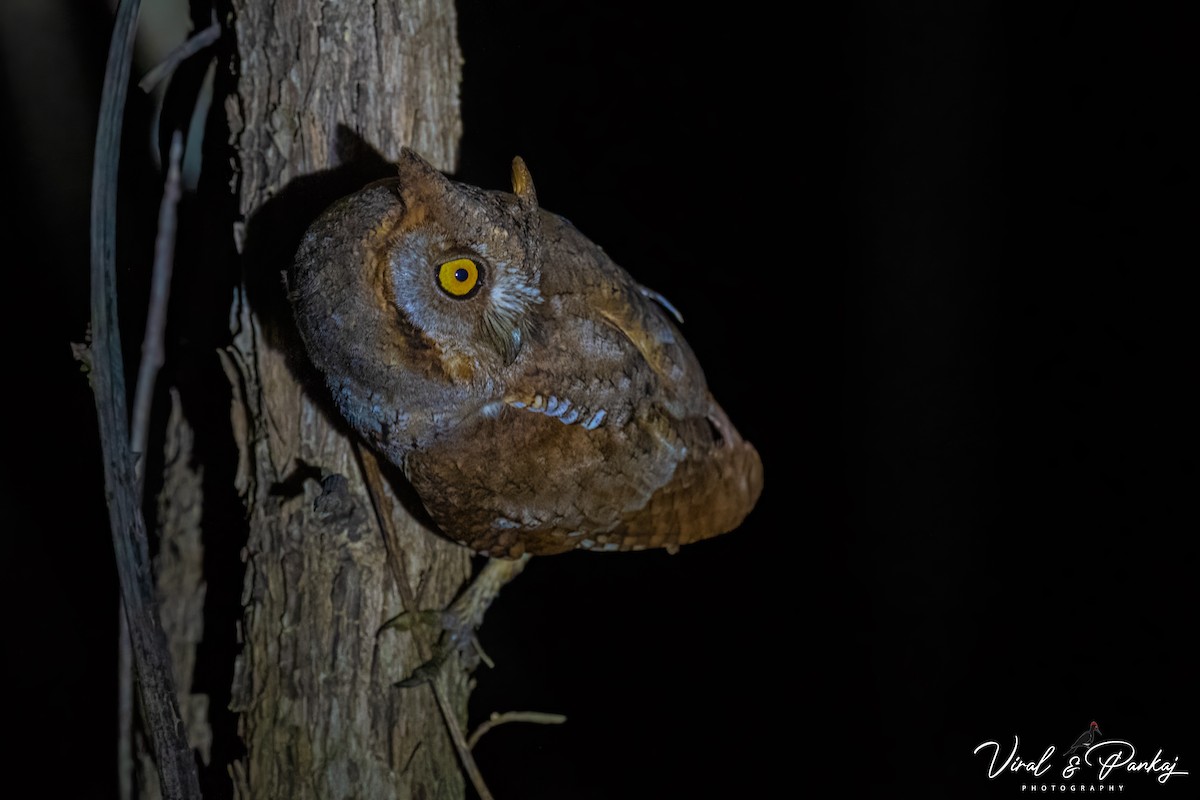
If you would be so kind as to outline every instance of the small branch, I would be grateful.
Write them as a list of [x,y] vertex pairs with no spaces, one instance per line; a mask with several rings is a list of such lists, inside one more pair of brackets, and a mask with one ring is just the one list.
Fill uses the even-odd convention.
[[130,449],[135,459],[135,478],[139,487],[139,496],[144,482],[145,449],[147,444],[155,382],[164,359],[164,338],[177,226],[177,208],[181,194],[181,163],[183,152],[183,139],[180,130],[173,134],[169,155],[169,163],[160,207],[148,313],[135,392]]
[[403,558],[403,552],[392,522],[392,506],[384,486],[384,480],[377,460],[372,452],[362,446],[358,441],[353,441],[352,446],[358,458],[358,464],[361,470],[385,547],[388,563],[394,577],[404,610],[413,614],[417,613],[417,600],[407,576],[407,570]]
[[118,745],[117,749],[118,769],[119,800],[133,800],[134,759],[133,752],[133,655],[128,621],[124,601],[119,602],[118,665]]
[[463,766],[479,796],[479,800],[494,800],[473,757],[471,750],[458,723],[454,708],[447,697],[439,679],[435,678],[428,683],[432,689]]
[[176,69],[178,65],[191,56],[214,43],[220,38],[221,29],[215,7],[211,15],[211,25],[197,33],[174,50],[159,64],[150,70],[139,82],[138,86],[145,93],[151,92],[156,86]]
[[[164,359],[164,338],[166,314],[172,270],[176,228],[176,211],[181,192],[182,133],[176,130],[171,143],[168,171],[161,200],[148,314],[136,389],[131,435],[130,449],[135,459],[134,474],[138,495],[143,494],[145,455],[155,381]],[[121,800],[131,800],[134,764],[132,753],[133,707],[133,654],[125,605],[122,599],[119,604],[118,673],[118,781]]]
[[[418,614],[417,603],[401,559],[402,553],[392,520],[391,505],[384,488],[382,474],[374,454],[355,440],[353,444],[381,533],[385,543],[388,559],[405,611],[414,616]],[[442,687],[439,676],[435,675],[428,681],[463,767],[481,800],[494,800],[471,753],[453,707]],[[413,636],[422,663],[428,663],[433,656],[421,637]]]
[[467,740],[467,746],[473,749],[481,737],[493,728],[505,723],[516,722],[523,722],[539,724],[564,724],[568,718],[564,715],[540,712],[514,712],[493,713],[488,720],[480,724]]
[[164,797],[199,800],[200,794],[194,759],[186,738],[179,710],[166,640],[159,620],[145,524],[131,456],[123,359],[119,330],[115,269],[117,178],[122,126],[139,0],[122,0],[117,10],[101,99],[93,169],[91,223],[92,386],[95,396],[111,529],[122,596],[126,608],[144,715],[153,744]]

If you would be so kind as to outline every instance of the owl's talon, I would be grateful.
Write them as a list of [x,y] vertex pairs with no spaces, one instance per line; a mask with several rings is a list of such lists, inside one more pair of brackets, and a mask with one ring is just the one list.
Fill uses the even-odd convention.
[[433,626],[439,624],[443,612],[434,610],[413,612],[404,611],[384,622],[377,631],[377,635],[388,629],[393,629],[404,632],[412,631],[417,625]]
[[472,633],[471,640],[474,651],[481,661],[490,669],[495,667],[495,663],[484,650],[477,636]]
[[435,678],[448,657],[453,648],[448,645],[443,646],[440,642],[433,656],[430,660],[420,665],[412,672],[408,678],[396,682],[392,685],[397,688],[410,688],[430,682]]
[[[385,624],[385,628],[390,627],[419,636],[415,629],[419,627],[442,631],[433,648],[433,654],[428,660],[416,667],[408,677],[393,684],[397,688],[408,688],[426,683],[434,679],[453,651],[464,651],[463,639],[474,640],[474,632],[468,628],[464,629],[463,625],[451,611],[420,611],[415,613],[403,612]],[[391,624],[396,620],[402,620],[396,624]]]
[[473,666],[473,659],[493,667],[494,663],[483,650],[475,635],[475,631],[482,622],[483,617],[503,586],[520,574],[529,559],[527,555],[514,560],[489,559],[481,571],[447,610],[438,611],[403,612],[385,623],[381,630],[392,628],[416,634],[414,628],[419,625],[441,628],[441,633],[430,659],[416,668],[409,677],[394,684],[397,688],[405,688],[425,683],[435,677],[452,652],[457,651],[468,666]]
[[[452,611],[423,611],[412,614],[403,611],[383,626],[411,632],[416,625],[441,627],[442,633],[435,646],[433,656],[414,670],[409,677],[393,684],[396,688],[408,688],[426,683],[434,678],[455,649],[465,655],[468,645],[477,658],[490,668],[494,668],[494,662],[483,649],[470,624],[465,622]],[[390,624],[401,617],[411,618],[397,624]]]

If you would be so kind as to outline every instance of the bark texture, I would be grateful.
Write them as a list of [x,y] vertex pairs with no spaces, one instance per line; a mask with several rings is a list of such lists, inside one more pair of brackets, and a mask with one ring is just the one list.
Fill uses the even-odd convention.
[[[193,690],[197,652],[204,633],[204,608],[207,586],[203,576],[204,550],[202,538],[203,470],[194,460],[195,433],[183,413],[178,390],[172,389],[169,394],[170,409],[164,446],[163,485],[158,495],[157,522],[158,552],[154,559],[156,586],[163,629],[168,641],[180,712],[189,743],[204,764],[210,763],[212,747],[212,730],[209,724],[209,696]],[[137,798],[159,798],[163,796],[158,774],[149,745],[139,731],[136,750],[138,787]]]
[[[376,506],[364,483],[364,468],[344,426],[329,412],[324,387],[306,369],[281,303],[280,264],[260,254],[272,250],[260,241],[275,236],[272,227],[255,228],[272,202],[286,200],[290,182],[336,167],[338,140],[348,128],[392,161],[403,144],[413,146],[442,169],[452,169],[461,128],[458,103],[461,62],[452,0],[234,0],[231,28],[236,40],[235,92],[225,103],[239,172],[236,185],[245,226],[243,261],[246,278],[231,314],[233,344],[222,357],[234,388],[234,428],[242,455],[236,484],[246,503],[249,529],[245,555],[243,642],[231,697],[247,755],[231,767],[236,793],[244,798],[457,798],[464,795],[464,780],[430,687],[392,688],[422,662],[414,634],[379,630],[384,622],[404,610],[402,594],[412,596],[421,608],[444,608],[470,575],[467,551],[430,533],[389,496]],[[465,726],[468,677],[453,665],[444,670],[445,689]],[[396,533],[390,554],[381,519],[387,516]],[[408,585],[400,586],[392,574],[397,568]]]

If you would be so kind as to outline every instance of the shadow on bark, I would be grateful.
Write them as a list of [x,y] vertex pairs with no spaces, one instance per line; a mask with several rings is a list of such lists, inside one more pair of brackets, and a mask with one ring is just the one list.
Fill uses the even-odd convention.
[[[289,370],[323,412],[329,423],[354,442],[359,439],[337,410],[321,376],[307,358],[289,305],[285,276],[290,273],[298,247],[308,227],[331,203],[377,180],[395,176],[396,166],[346,125],[338,125],[334,140],[336,168],[296,177],[259,209],[247,222],[243,254],[248,300],[258,315],[268,344],[284,353]],[[398,467],[380,459],[380,470],[406,511],[427,528],[443,537],[411,486]],[[282,481],[271,488],[271,494],[287,497],[302,494],[305,478],[324,479],[317,468],[302,464]]]

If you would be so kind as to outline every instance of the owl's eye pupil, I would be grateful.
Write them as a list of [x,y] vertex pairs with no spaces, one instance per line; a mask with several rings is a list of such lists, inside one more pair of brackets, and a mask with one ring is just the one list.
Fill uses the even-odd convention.
[[466,299],[475,295],[481,283],[482,267],[473,260],[468,258],[457,258],[440,264],[437,271],[437,278],[441,289],[450,296],[457,299]]

